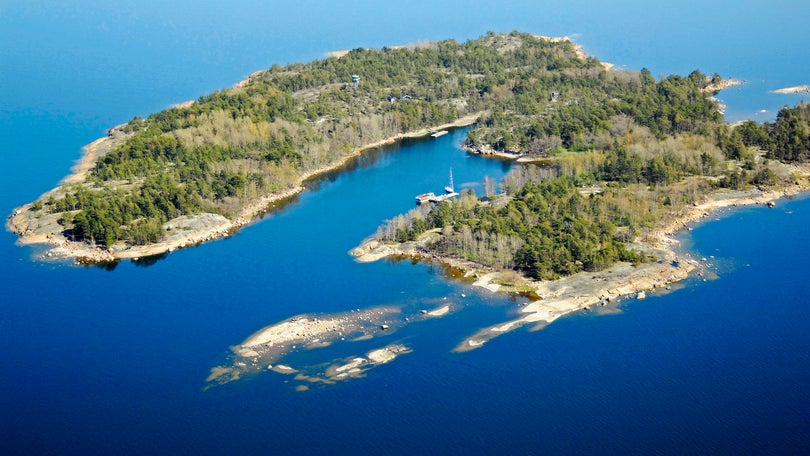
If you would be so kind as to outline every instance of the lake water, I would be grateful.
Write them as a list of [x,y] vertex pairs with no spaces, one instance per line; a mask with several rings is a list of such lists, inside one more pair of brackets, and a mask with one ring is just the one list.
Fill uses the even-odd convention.
[[[807,268],[810,198],[780,201],[775,208],[741,208],[704,223],[682,239],[695,256],[713,257],[718,280],[688,279],[682,289],[642,301],[624,300],[615,315],[572,314],[538,332],[516,331],[467,354],[452,353],[453,347],[477,329],[510,318],[523,300],[479,291],[428,264],[382,262],[358,265],[346,253],[386,219],[411,208],[414,194],[442,189],[452,167],[456,186],[480,191],[484,175],[499,179],[510,165],[468,156],[458,148],[464,129],[438,139],[398,145],[361,157],[350,170],[324,177],[289,205],[227,239],[176,252],[150,266],[125,261],[112,270],[33,261],[34,249],[15,246],[11,233],[0,233],[0,345],[5,373],[0,381],[0,447],[5,454],[427,453],[798,453],[810,446],[810,351]],[[810,38],[804,29],[810,8],[805,2],[671,2],[661,6],[634,1],[620,5],[579,1],[515,2],[496,8],[484,2],[449,5],[417,1],[406,4],[299,2],[287,6],[252,0],[221,8],[190,2],[0,2],[0,190],[0,212],[5,214],[49,189],[66,174],[84,146],[111,126],[228,85],[270,64],[321,58],[329,50],[450,38],[462,40],[493,31],[523,30],[544,35],[569,35],[600,59],[633,69],[648,67],[655,75],[699,70],[747,80],[750,84],[721,94],[729,119],[771,120],[778,108],[809,97],[769,94],[774,89],[809,83]],[[301,313],[332,313],[389,304],[411,310],[440,305],[451,301],[456,311],[445,317],[404,327],[383,338],[313,350],[309,362],[326,363],[398,341],[414,350],[356,380],[297,393],[294,380],[271,371],[203,391],[210,367],[228,362],[229,348],[262,327]]]

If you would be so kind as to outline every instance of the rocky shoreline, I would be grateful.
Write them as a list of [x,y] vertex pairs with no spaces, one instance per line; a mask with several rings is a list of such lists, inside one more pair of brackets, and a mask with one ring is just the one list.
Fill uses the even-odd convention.
[[383,347],[371,350],[364,355],[351,356],[341,361],[310,365],[296,362],[294,354],[298,352],[324,348],[337,344],[349,344],[355,342],[368,341],[393,334],[399,329],[409,324],[445,316],[451,311],[451,304],[446,304],[435,309],[415,312],[393,306],[386,306],[352,310],[338,313],[314,315],[310,314],[298,315],[260,329],[236,346],[231,347],[231,364],[214,366],[206,380],[207,388],[237,380],[248,374],[253,374],[263,371],[271,371],[285,375],[293,375],[299,386],[295,389],[304,390],[303,386],[313,383],[333,384],[337,382],[362,377],[371,368],[390,362],[400,355],[410,353],[411,349],[400,343],[391,343]]
[[[461,352],[478,348],[493,338],[528,325],[535,329],[541,329],[562,316],[607,305],[621,298],[634,297],[643,300],[647,292],[669,288],[694,273],[701,277],[709,275],[711,264],[691,258],[689,252],[678,252],[678,242],[674,237],[678,232],[707,217],[717,209],[747,205],[766,205],[773,208],[779,198],[794,195],[807,190],[807,185],[795,185],[783,189],[768,191],[753,190],[732,192],[717,192],[707,195],[703,203],[694,205],[674,220],[661,226],[643,239],[636,242],[632,247],[652,255],[656,261],[635,266],[628,263],[619,263],[608,269],[597,272],[584,272],[552,281],[536,281],[522,276],[516,277],[515,271],[498,271],[469,261],[435,255],[425,247],[440,237],[438,230],[427,231],[415,241],[397,244],[387,244],[371,238],[349,252],[359,262],[372,262],[388,257],[401,256],[436,262],[459,271],[461,276],[474,280],[473,285],[495,292],[519,292],[534,296],[538,299],[521,309],[517,318],[482,329],[459,343],[455,350]],[[808,176],[808,169],[803,169],[804,174]]]
[[[390,257],[404,257],[443,264],[456,276],[492,293],[519,293],[530,298],[529,302],[516,308],[513,318],[475,331],[455,345],[454,352],[464,352],[477,349],[493,339],[518,329],[538,330],[564,316],[579,312],[616,312],[615,304],[624,299],[645,299],[649,292],[665,292],[691,275],[705,279],[714,276],[712,259],[692,258],[691,254],[681,250],[675,234],[710,216],[713,211],[724,208],[755,204],[773,207],[778,199],[807,190],[807,186],[797,185],[777,190],[719,191],[707,195],[702,203],[693,205],[673,221],[663,223],[653,232],[630,246],[643,251],[656,260],[638,265],[619,263],[603,271],[581,273],[551,281],[534,281],[510,271],[498,271],[467,260],[439,256],[431,253],[427,246],[442,236],[439,229],[427,231],[414,241],[388,244],[371,238],[349,252],[359,262],[371,262]],[[299,315],[263,328],[232,348],[232,363],[211,368],[206,388],[240,379],[245,375],[268,371],[287,376],[297,384],[295,390],[304,391],[314,384],[331,384],[364,376],[368,370],[391,361],[400,355],[409,353],[411,348],[398,342],[344,359],[309,365],[295,361],[294,353],[327,347],[337,343],[349,343],[370,340],[392,335],[404,326],[434,318],[442,318],[464,305],[446,297],[439,304],[427,309],[380,307],[353,310],[335,314]],[[801,168],[803,175],[810,175],[809,169]]]

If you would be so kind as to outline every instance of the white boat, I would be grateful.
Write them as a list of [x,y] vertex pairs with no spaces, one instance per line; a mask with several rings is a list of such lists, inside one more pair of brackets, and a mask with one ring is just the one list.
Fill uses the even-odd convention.
[[450,180],[449,185],[445,186],[445,191],[447,194],[451,194],[455,193],[453,180],[452,167],[450,170]]

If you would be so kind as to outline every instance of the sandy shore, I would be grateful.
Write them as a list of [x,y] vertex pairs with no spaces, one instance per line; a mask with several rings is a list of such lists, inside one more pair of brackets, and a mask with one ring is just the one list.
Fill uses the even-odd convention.
[[81,158],[71,169],[72,173],[63,179],[61,184],[65,185],[84,182],[89,172],[95,165],[100,155],[98,150],[110,140],[107,136],[103,138],[100,138],[87,145],[83,148],[84,152]]
[[[180,228],[172,235],[158,243],[141,246],[116,245],[109,248],[95,247],[83,242],[73,242],[63,236],[63,229],[52,216],[34,217],[30,211],[32,204],[24,205],[15,209],[7,219],[6,228],[20,236],[19,245],[43,244],[51,246],[41,254],[41,259],[52,259],[71,258],[83,263],[100,263],[116,261],[122,259],[135,259],[162,254],[193,245],[228,236],[249,223],[272,206],[305,190],[305,182],[318,176],[341,168],[365,151],[394,143],[403,139],[427,136],[433,131],[472,125],[484,113],[475,113],[460,118],[453,122],[396,135],[357,148],[337,162],[302,174],[297,185],[284,191],[263,196],[247,204],[232,221],[220,215],[207,213],[183,216],[166,223],[165,228]],[[128,137],[117,126],[109,131],[116,133],[96,140],[84,147],[84,155],[72,169],[72,173],[63,180],[60,186],[44,194],[39,200],[45,200],[50,195],[60,193],[62,185],[83,183],[99,158]]]

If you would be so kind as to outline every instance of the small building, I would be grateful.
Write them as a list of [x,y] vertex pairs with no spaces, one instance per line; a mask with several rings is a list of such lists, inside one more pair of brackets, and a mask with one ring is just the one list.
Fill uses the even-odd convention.
[[359,85],[360,79],[359,75],[355,74],[354,73],[351,77],[353,85],[354,88],[356,89]]

